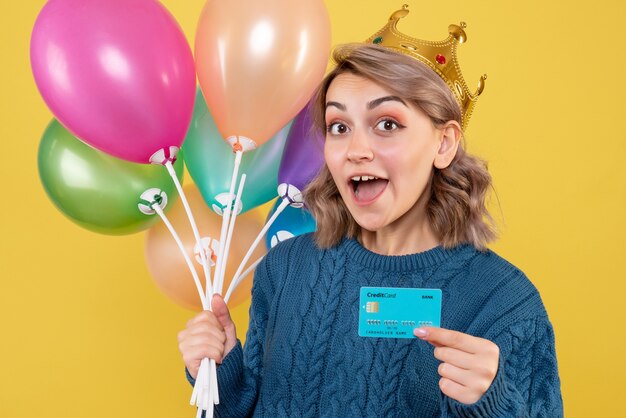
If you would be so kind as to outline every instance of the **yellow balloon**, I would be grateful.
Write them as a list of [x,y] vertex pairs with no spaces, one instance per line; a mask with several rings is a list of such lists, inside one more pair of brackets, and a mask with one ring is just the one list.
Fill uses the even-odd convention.
[[[157,287],[172,301],[182,307],[196,311],[202,310],[202,306],[195,283],[187,265],[175,241],[163,222],[159,222],[147,232],[145,244],[145,256],[148,268]],[[262,227],[262,223],[255,211],[249,211],[237,217],[225,273],[224,294],[240,262]],[[184,191],[197,224],[201,237],[210,237],[219,241],[222,218],[207,207],[195,185],[184,186]],[[204,276],[202,266],[195,261],[194,249],[196,241],[180,198],[166,215],[179,236],[204,286]],[[252,274],[242,281],[230,298],[229,307],[235,306],[250,298]],[[265,246],[258,246],[251,259],[252,262],[265,254]]]
[[[329,57],[331,41],[330,20],[323,0],[267,0],[261,1],[229,0],[225,1],[207,1],[199,19],[195,42],[196,69],[203,94],[220,132],[224,138],[239,136],[247,137],[257,146],[267,141],[304,107],[323,77]],[[247,141],[242,141],[245,150]]]

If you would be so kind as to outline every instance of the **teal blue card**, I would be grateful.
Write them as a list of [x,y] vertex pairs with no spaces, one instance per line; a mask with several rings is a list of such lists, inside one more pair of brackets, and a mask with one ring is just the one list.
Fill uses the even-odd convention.
[[359,336],[385,338],[416,338],[413,334],[414,329],[421,326],[427,326],[440,327],[442,294],[440,289],[399,288],[380,287],[362,287],[360,291],[359,330]]

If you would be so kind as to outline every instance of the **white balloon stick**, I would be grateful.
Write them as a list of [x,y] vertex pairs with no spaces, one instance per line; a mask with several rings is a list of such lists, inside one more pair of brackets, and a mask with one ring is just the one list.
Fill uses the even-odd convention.
[[204,293],[202,286],[196,271],[189,257],[181,240],[161,208],[159,205],[154,205],[153,209],[159,215],[174,238],[189,268],[192,275],[198,292],[202,303],[203,309],[208,309],[208,305]]
[[235,186],[243,152],[241,151],[235,151],[235,161],[226,207],[223,213],[222,225],[220,237],[220,243],[217,262],[216,265],[216,270],[214,274],[214,279],[213,288],[216,293],[221,293],[218,291],[220,287],[218,283],[222,268],[226,261],[223,257],[228,226],[230,219],[230,215]]
[[[224,253],[224,262],[219,278],[220,287],[223,285],[225,272],[226,261],[228,260],[229,251],[236,220],[238,213],[237,208],[237,204],[241,199],[242,194],[245,184],[247,174],[243,173],[240,179],[236,197],[235,198],[235,210],[229,223],[225,248]],[[217,379],[216,363],[214,359],[211,359],[210,366],[210,375],[211,379],[210,386],[212,394],[210,402],[215,405],[219,404],[219,393]],[[216,291],[221,294],[222,290],[221,288]]]
[[[211,281],[211,269],[210,264],[207,268],[208,275],[206,277],[205,293],[209,311],[212,311],[212,299],[213,289]],[[200,250],[203,251],[203,249]]]
[[204,370],[205,372],[202,377],[198,376],[200,378],[195,382],[202,381],[202,394],[201,399],[198,403],[200,407],[199,409],[206,411],[205,418],[213,418],[214,413],[213,406],[213,396],[215,387],[211,386],[211,380],[212,382],[211,373],[212,375],[211,368],[207,366],[206,357],[203,361],[205,365]]
[[206,411],[206,413],[205,418],[213,418],[214,416],[214,406],[212,402],[209,402],[208,404],[208,408]]
[[263,259],[263,255],[255,261],[249,268],[244,271],[238,279],[236,283],[233,281],[229,287],[229,288],[224,299],[226,303],[227,303],[234,292],[238,286],[258,265]]
[[197,401],[198,391],[198,386],[194,384],[194,389],[193,387],[192,395],[190,400],[190,404],[192,405],[196,405]]
[[201,381],[201,376],[206,367],[206,363],[205,359],[203,359],[199,368],[196,378],[190,401],[190,405],[200,405],[200,401],[202,394],[202,386],[197,382]]
[[203,409],[208,410],[209,406],[209,403],[213,403],[212,402],[213,393],[211,383],[211,375],[212,371],[210,366],[206,367],[207,372],[204,377],[203,388],[204,392],[203,403]]
[[217,290],[218,293],[222,294],[225,272],[226,267],[226,263],[228,259],[230,246],[234,229],[237,216],[238,215],[237,204],[240,201],[246,179],[246,174],[244,173],[241,177],[238,188],[237,194],[235,198],[234,213],[233,213],[229,224],[225,248],[224,253],[224,260],[220,274],[219,282],[220,286]]
[[[174,237],[192,273],[202,304],[204,310],[211,310],[211,301],[209,297],[213,292],[213,287],[211,281],[210,263],[202,245],[202,241],[194,218],[184,192],[173,167],[171,161],[167,160],[164,164],[173,180],[182,202],[193,232],[200,254],[200,258],[204,273],[205,279],[205,287],[204,292],[196,271],[188,256],[180,239],[169,221],[165,216],[159,205],[155,211],[159,214]],[[190,402],[192,405],[203,403],[202,408],[198,408],[197,415],[200,418],[203,409],[208,411],[206,418],[213,417],[213,399],[217,390],[217,380],[215,377],[215,386],[210,385],[212,382],[210,377],[211,371],[216,372],[216,367],[215,362],[212,358],[210,362],[211,367],[207,366],[207,358],[202,360]],[[206,385],[200,384],[200,390],[198,383],[205,381]]]
[[[206,406],[211,410],[207,416],[213,417],[212,401],[215,396],[214,391],[217,392],[217,379],[215,379],[215,386],[210,385],[210,380],[208,379],[209,369],[206,358],[201,361],[201,366],[198,373],[190,401],[192,405],[201,403],[202,398],[209,397],[211,406]],[[210,310],[211,306],[205,295],[199,278],[191,260],[188,255],[180,238],[164,213],[160,205],[156,204],[152,208],[160,217],[175,240],[189,268],[194,280],[204,310]],[[210,278],[210,273],[206,274],[210,266],[206,263],[205,277],[208,277],[207,286],[211,287]],[[202,390],[203,385],[199,385],[198,382],[207,382],[207,386],[206,391]],[[211,359],[212,369],[216,371],[215,361]],[[201,254],[204,254],[203,247],[199,246]],[[204,395],[203,392],[209,392]],[[202,414],[202,410],[200,410],[200,415]],[[204,258],[206,261],[206,254]]]
[[[224,267],[226,261],[223,256],[225,251],[225,239],[230,219],[230,215],[232,203],[232,199],[238,172],[242,156],[242,151],[235,152],[235,163],[226,207],[223,214],[220,238],[216,264],[214,272],[213,285],[210,293],[216,292],[221,294],[220,285],[219,281],[222,274],[221,272]],[[204,408],[207,412],[207,417],[213,417],[213,402],[214,398],[218,398],[217,391],[218,393],[217,380],[215,377],[215,385],[209,385],[210,389],[208,394],[210,407]],[[215,360],[210,359],[210,369],[205,372],[209,374],[210,370],[216,370]],[[199,371],[195,385],[198,385],[198,381],[203,381],[206,376]],[[207,293],[206,299],[210,301],[213,298]],[[204,395],[199,403],[204,403]],[[207,292],[209,291],[207,285]]]
[[239,278],[241,275],[243,269],[251,257],[254,251],[263,237],[266,233],[269,228],[284,209],[290,204],[289,200],[285,197],[274,213],[266,223],[247,252],[245,256],[241,262],[234,276],[227,292],[227,296],[234,291],[234,286],[238,285],[240,281]]
[[[208,411],[206,417],[204,418],[213,417],[213,403],[218,404],[219,402],[218,387],[216,371],[216,361],[213,359],[209,359],[210,366],[208,372],[210,372],[211,379],[208,384],[209,386],[209,395],[210,399],[209,403],[211,404],[210,409],[210,415]],[[209,309],[212,311],[211,301],[212,297],[208,297]],[[212,288],[206,288],[209,290],[211,295],[213,293]],[[210,286],[210,280],[207,280],[207,286]],[[203,361],[207,359],[205,358]],[[217,401],[214,400],[217,399]]]
[[186,212],[189,221],[193,231],[196,242],[201,251],[200,252],[201,261],[206,281],[210,281],[210,273],[207,268],[209,264],[207,260],[206,255],[202,249],[201,238],[194,218],[190,208],[184,192],[173,167],[171,161],[167,160],[165,166],[173,180],[182,202]]
[[219,403],[219,398],[217,394],[217,381],[215,361],[212,359],[204,358],[201,363],[196,379],[190,402],[192,405],[196,405],[201,409],[212,412],[212,405]]
[[[208,387],[209,398],[213,399],[218,396],[216,373],[216,365],[215,360],[206,358],[204,358],[201,363],[201,367],[199,370],[192,394],[191,403],[193,405],[197,403],[199,407],[204,395],[201,394],[198,399],[199,388],[198,381],[202,381],[206,380],[204,376],[206,375],[206,364],[207,360],[210,360],[211,379],[207,385]],[[207,303],[211,312],[212,310],[212,304],[211,295],[213,294],[211,281],[209,275],[206,284],[206,293]],[[213,252],[211,244],[214,240],[209,238],[208,252],[207,256],[208,264],[207,269],[210,276],[211,266],[210,264]],[[202,394],[203,389],[199,390]],[[203,247],[200,251],[204,251]],[[203,409],[206,410],[207,406]]]
[[217,390],[218,386],[217,377],[216,363],[215,360],[211,359],[211,379],[212,377],[211,383],[211,387],[216,389],[212,390],[213,394],[211,402],[216,405],[219,404],[219,391]]

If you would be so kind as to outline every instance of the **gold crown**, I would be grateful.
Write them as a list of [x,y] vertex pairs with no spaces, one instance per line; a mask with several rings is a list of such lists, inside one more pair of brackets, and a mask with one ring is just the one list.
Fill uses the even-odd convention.
[[474,93],[470,92],[462,75],[456,52],[457,45],[467,41],[467,36],[464,29],[467,25],[463,22],[458,25],[452,24],[448,26],[449,37],[442,41],[427,41],[414,38],[401,33],[397,28],[398,21],[410,13],[406,4],[401,9],[394,12],[385,26],[369,38],[365,43],[372,43],[386,47],[395,51],[403,53],[412,57],[427,65],[437,73],[447,84],[456,98],[462,112],[462,128],[465,130],[479,95],[482,93],[487,75],[481,76],[477,89]]

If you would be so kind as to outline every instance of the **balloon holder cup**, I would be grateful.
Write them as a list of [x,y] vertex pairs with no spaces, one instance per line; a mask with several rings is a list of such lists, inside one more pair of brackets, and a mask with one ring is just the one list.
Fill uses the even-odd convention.
[[290,184],[282,183],[277,187],[278,196],[284,200],[286,199],[289,203],[289,205],[295,208],[300,208],[304,206],[303,196],[300,190],[296,187]]
[[296,236],[292,233],[288,231],[284,230],[279,230],[281,231],[278,231],[271,237],[270,242],[270,248],[272,248],[278,244],[278,243],[294,237]]
[[[201,240],[202,250],[205,255],[207,260],[209,260],[211,267],[215,266],[217,259],[217,249],[219,249],[219,241],[216,240],[209,237],[203,237]],[[202,259],[199,246],[195,243],[194,249],[194,253],[196,261],[200,264],[202,264]]]
[[226,138],[226,142],[233,147],[233,152],[237,152],[240,151],[245,152],[253,150],[257,148],[256,142],[249,138],[242,136],[231,136]]
[[235,194],[231,195],[231,197],[229,200],[229,193],[225,192],[219,194],[214,197],[215,202],[211,206],[212,210],[218,215],[223,216],[225,210],[230,200],[231,203],[231,210],[235,209],[234,210],[238,215],[242,212],[243,208],[243,204],[241,199],[237,199],[235,203]]
[[153,164],[166,165],[168,162],[172,164],[176,161],[178,152],[179,152],[179,148],[175,146],[169,146],[171,147],[161,149],[157,151],[150,157],[149,162]]
[[166,207],[168,202],[167,195],[164,191],[156,188],[152,188],[145,191],[141,194],[139,199],[138,208],[143,214],[148,215],[152,215],[156,213],[154,206],[158,206],[162,210]]

